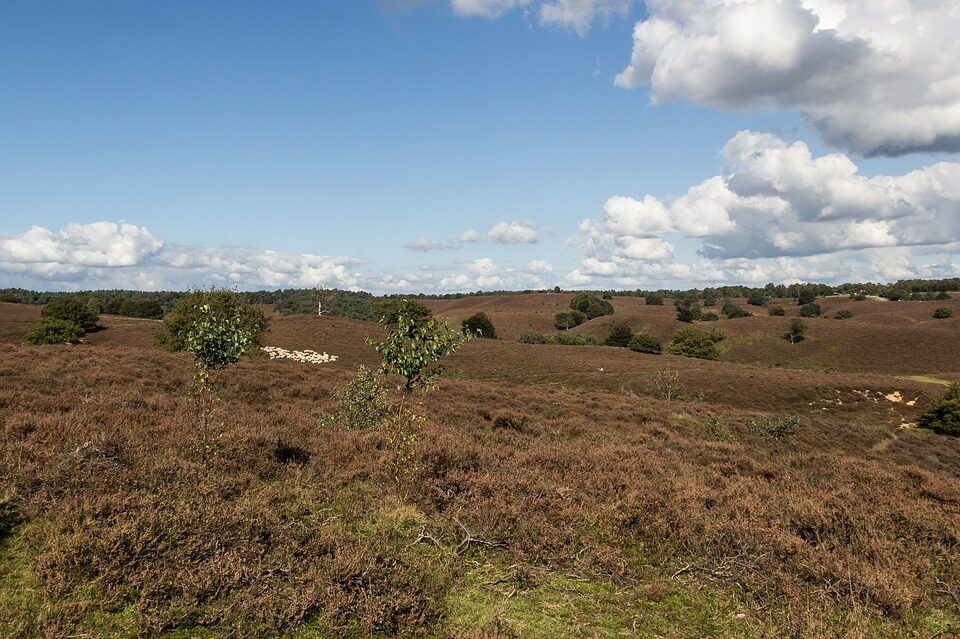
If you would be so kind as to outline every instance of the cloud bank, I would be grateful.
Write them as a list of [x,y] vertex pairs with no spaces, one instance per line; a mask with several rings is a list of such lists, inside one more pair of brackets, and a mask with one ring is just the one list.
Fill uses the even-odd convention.
[[960,6],[953,0],[888,0],[873,2],[854,0],[712,0],[704,3],[685,0],[648,0],[648,16],[634,26],[631,63],[616,77],[616,85],[627,88],[649,85],[654,105],[676,99],[737,111],[757,109],[797,110],[834,146],[866,155],[896,155],[921,151],[960,151]]

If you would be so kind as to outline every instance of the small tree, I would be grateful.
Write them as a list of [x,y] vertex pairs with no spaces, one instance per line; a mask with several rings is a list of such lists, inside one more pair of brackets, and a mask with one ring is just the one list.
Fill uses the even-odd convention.
[[482,338],[497,339],[495,327],[485,312],[479,311],[462,322],[462,329],[466,332],[470,332],[477,335]]
[[[172,311],[163,320],[165,331],[158,334],[154,341],[161,348],[172,351],[181,351],[188,350],[188,336],[196,322],[202,319],[224,321],[239,319],[241,327],[252,335],[250,347],[258,347],[262,345],[262,336],[268,325],[268,321],[260,306],[249,304],[235,290],[212,288],[208,290],[196,290],[178,299]],[[206,312],[201,311],[204,307],[208,308]]]
[[853,312],[847,309],[839,309],[835,314],[834,318],[839,320],[843,320],[853,318]]
[[677,355],[712,360],[719,360],[719,351],[710,334],[695,327],[688,327],[677,330],[671,342],[666,347],[667,352]]
[[606,315],[610,315],[614,313],[614,309],[611,303],[591,293],[580,293],[573,298],[570,304],[571,309],[581,312],[589,319],[594,319]]
[[212,419],[220,398],[218,392],[219,373],[225,368],[238,362],[246,353],[255,340],[255,335],[252,329],[246,326],[244,318],[238,313],[232,317],[224,318],[217,315],[210,305],[198,306],[196,318],[186,336],[186,350],[193,355],[196,371],[193,390],[196,411],[198,418],[198,447],[201,458],[205,463],[213,447]]
[[403,298],[396,298],[385,301],[376,308],[377,315],[381,324],[387,327],[396,326],[401,316],[406,317],[407,319],[416,323],[424,322],[433,317],[432,311],[425,305],[420,302]]
[[809,303],[800,307],[798,314],[801,317],[818,317],[822,314],[821,308],[819,304],[813,303]]
[[726,301],[722,307],[722,311],[728,319],[733,319],[753,316],[752,314],[739,306],[738,306],[730,301]]
[[918,425],[924,428],[928,428],[940,434],[955,436],[960,436],[960,383],[954,382],[949,388],[945,394],[934,398],[931,407],[918,418]]
[[403,376],[406,380],[403,388],[406,393],[411,393],[415,388],[425,386],[432,380],[442,374],[443,368],[439,362],[444,357],[453,353],[466,342],[472,338],[473,334],[450,329],[446,323],[433,317],[418,321],[401,313],[397,317],[396,325],[389,324],[387,316],[380,321],[388,331],[387,339],[382,342],[368,339],[367,344],[372,347],[382,356],[381,373],[393,373]]
[[701,310],[696,296],[678,295],[674,301],[676,312],[676,319],[685,323],[690,323],[700,318]]
[[798,290],[798,305],[801,306],[812,303],[814,302],[817,296],[817,292],[815,288],[811,286],[804,286]]
[[785,309],[781,306],[777,304],[770,304],[767,308],[769,316],[785,316]]
[[797,343],[803,340],[806,332],[807,326],[806,322],[799,318],[793,318],[788,323],[787,328],[787,332],[785,336],[791,343]]
[[658,293],[648,293],[645,297],[645,301],[646,305],[655,305],[662,306],[664,302],[664,299],[662,295]]
[[555,315],[554,322],[555,327],[560,330],[568,330],[587,321],[587,317],[583,312],[576,310],[571,310],[558,313]]
[[616,347],[627,347],[632,339],[633,335],[632,329],[626,323],[614,323],[611,327],[607,338],[604,345]]
[[933,313],[932,317],[936,319],[946,319],[952,317],[953,313],[949,307],[939,307]]

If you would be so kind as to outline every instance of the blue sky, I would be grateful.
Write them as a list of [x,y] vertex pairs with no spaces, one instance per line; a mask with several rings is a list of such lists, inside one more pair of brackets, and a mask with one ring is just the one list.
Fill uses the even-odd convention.
[[[0,11],[0,284],[59,289],[120,286],[155,288],[226,284],[247,288],[322,284],[380,291],[521,288],[541,286],[652,287],[738,280],[882,279],[900,275],[954,275],[958,210],[956,194],[899,182],[891,195],[885,179],[957,160],[954,122],[947,117],[933,135],[919,131],[906,141],[825,123],[815,101],[732,79],[676,89],[670,80],[614,80],[636,56],[635,24],[664,18],[630,0],[465,0],[395,3],[359,2],[112,3],[4,2]],[[797,140],[816,158],[841,153],[865,176],[885,178],[880,197],[911,202],[911,212],[826,214],[851,188],[843,187],[811,203],[768,175],[765,187],[793,207],[783,229],[770,221],[784,213],[769,203],[730,203],[723,224],[693,232],[670,203],[713,176],[767,170],[742,166],[749,157],[786,155]],[[762,134],[737,161],[720,153],[739,131]],[[847,40],[883,32],[866,17],[840,33]],[[747,30],[762,30],[769,15],[759,12],[737,18]],[[831,115],[857,101],[840,88]],[[617,213],[603,212],[613,196],[631,198]],[[935,217],[936,241],[916,231]],[[854,243],[824,240],[843,234],[864,235]],[[815,226],[811,219],[843,220],[847,226]],[[654,229],[649,222],[660,214],[675,218]],[[683,58],[662,48],[659,63]],[[469,228],[481,241],[456,241]],[[570,19],[547,20],[551,6]],[[958,96],[947,97],[945,107],[960,108]],[[769,49],[758,52],[765,60],[780,54]],[[659,206],[643,205],[649,193]]]

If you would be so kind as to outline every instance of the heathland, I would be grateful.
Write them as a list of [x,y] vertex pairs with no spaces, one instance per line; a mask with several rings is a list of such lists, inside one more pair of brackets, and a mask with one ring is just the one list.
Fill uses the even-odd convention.
[[[718,336],[716,361],[607,346],[517,343],[525,329],[553,335],[556,314],[568,311],[573,293],[545,293],[425,300],[435,315],[458,322],[483,311],[500,339],[474,339],[447,359],[437,390],[424,398],[424,417],[401,482],[394,471],[397,444],[389,429],[355,429],[335,418],[339,397],[360,363],[376,371],[381,359],[365,340],[383,338],[384,328],[374,322],[331,316],[275,314],[269,304],[263,346],[330,356],[280,358],[262,350],[223,372],[216,433],[209,457],[198,458],[191,394],[194,367],[189,354],[155,347],[161,321],[101,314],[98,329],[73,345],[29,346],[24,342],[42,307],[0,302],[0,636],[9,637],[248,637],[952,637],[960,633],[960,439],[917,427],[917,420],[960,374],[960,297],[919,302],[820,296],[821,317],[807,317],[802,341],[784,339],[787,323],[801,312],[795,299],[779,299],[783,317],[734,298],[750,316],[693,324]],[[642,297],[612,295],[613,313],[587,320],[566,332],[604,340],[619,322],[667,344],[682,324],[671,300],[649,306]],[[951,308],[953,317],[933,319],[939,307]]]

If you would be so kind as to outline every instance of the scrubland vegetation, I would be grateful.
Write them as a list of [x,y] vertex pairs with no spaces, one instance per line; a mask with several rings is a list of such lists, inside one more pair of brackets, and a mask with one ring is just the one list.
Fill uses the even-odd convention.
[[[304,300],[305,315],[284,316],[225,290],[178,295],[161,323],[103,313],[84,295],[47,307],[0,303],[0,409],[0,637],[188,637],[952,637],[960,624],[960,318],[932,319],[935,307],[956,308],[957,299],[890,302],[867,298],[875,289],[798,287],[792,297],[774,286],[749,299],[730,287],[677,297],[671,292],[581,297],[565,293],[375,300],[369,308],[375,322],[317,314],[331,298]],[[55,321],[93,327],[78,344],[26,345],[32,331]],[[558,331],[556,314],[589,310],[595,316]],[[272,357],[279,352],[332,354],[322,358]],[[724,315],[706,324],[704,309],[719,304]],[[821,306],[821,317],[800,317],[808,303]],[[680,320],[682,307],[701,319]],[[852,318],[831,320],[850,306]]]

